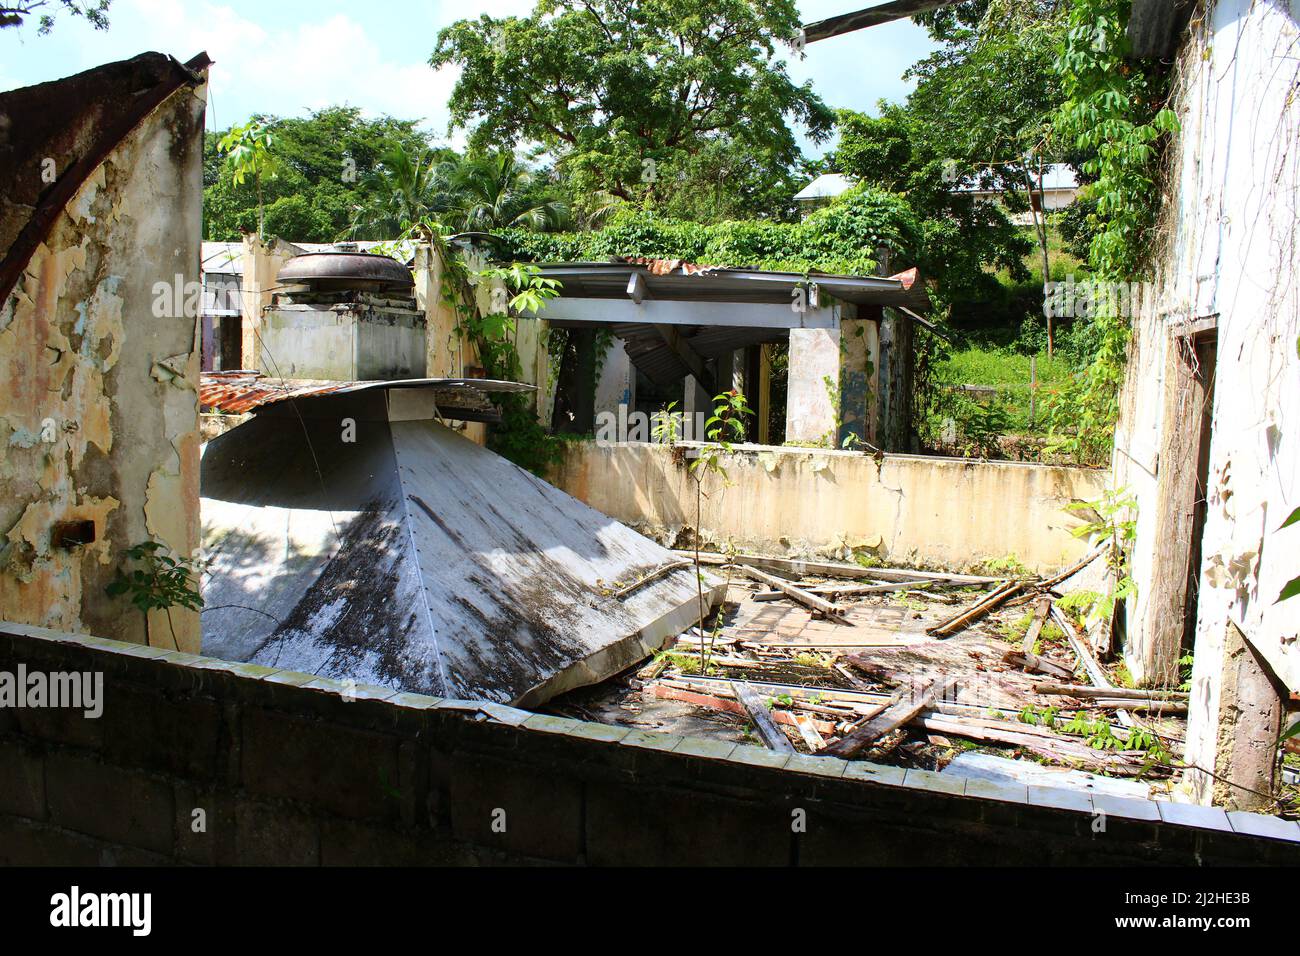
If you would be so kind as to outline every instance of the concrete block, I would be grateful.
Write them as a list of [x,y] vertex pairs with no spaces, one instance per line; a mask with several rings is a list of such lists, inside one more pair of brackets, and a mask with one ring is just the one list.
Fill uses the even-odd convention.
[[174,790],[175,822],[175,855],[181,861],[204,865],[233,865],[239,863],[237,852],[235,800],[230,794],[210,789],[197,789],[187,783],[176,783]]
[[907,769],[903,781],[903,786],[939,793],[955,795],[962,795],[965,791],[967,779],[918,769]]
[[716,760],[726,760],[735,749],[737,745],[726,741],[689,737],[685,737],[674,749],[674,753]]
[[847,762],[837,757],[796,754],[789,757],[785,767],[786,771],[832,778],[838,778],[844,775],[847,767]]
[[1156,804],[1163,822],[1170,825],[1230,832],[1234,831],[1225,811],[1221,808],[1161,801]]
[[440,834],[426,829],[395,829],[343,820],[328,818],[321,821],[320,861],[322,866],[380,866],[389,867],[456,866],[475,865],[476,856],[472,848],[452,840],[449,833]]
[[236,856],[242,866],[316,866],[320,863],[319,819],[280,804],[240,798],[235,805],[236,829]]
[[784,803],[757,804],[686,790],[600,783],[587,785],[586,842],[588,863],[600,866],[786,866],[791,860],[793,834],[790,810]]
[[119,765],[167,772],[200,781],[210,781],[224,776],[225,766],[223,751],[229,740],[229,733],[224,729],[222,707],[213,700],[180,697],[167,693],[129,690],[124,687],[115,687],[101,719],[104,726],[102,747],[107,759]]
[[1285,820],[1272,816],[1241,811],[1231,811],[1227,815],[1234,832],[1239,834],[1270,839],[1300,842],[1300,823]]
[[251,708],[243,711],[241,733],[241,779],[244,787],[252,793],[292,799],[354,818],[395,818],[399,815],[400,799],[396,736],[354,730],[333,724]]
[[583,848],[583,785],[577,778],[543,771],[523,765],[470,754],[455,754],[452,758],[450,789],[451,826],[454,838],[484,847],[524,856],[563,862],[579,862]]
[[20,818],[0,815],[0,865],[31,867],[96,867],[101,865],[104,846],[101,842],[71,831],[53,826]]
[[1085,792],[1060,788],[1036,786],[1030,785],[1028,789],[1028,801],[1031,806],[1077,811],[1091,815],[1093,811],[1092,794]]
[[875,764],[865,761],[849,761],[844,774],[844,780],[860,780],[895,786],[903,786],[906,772],[904,768]]
[[35,820],[44,820],[46,816],[43,757],[39,753],[17,741],[7,742],[0,741],[0,814],[7,814]]
[[90,759],[63,754],[50,754],[46,759],[46,797],[50,820],[64,827],[108,841],[168,855],[173,852],[173,789],[166,783],[141,771],[121,768]]

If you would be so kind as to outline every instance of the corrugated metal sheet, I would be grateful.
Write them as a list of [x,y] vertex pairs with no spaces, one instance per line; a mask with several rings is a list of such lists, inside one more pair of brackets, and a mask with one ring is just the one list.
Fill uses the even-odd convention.
[[485,395],[490,393],[531,391],[533,386],[510,382],[481,379],[419,379],[394,381],[340,382],[335,381],[271,379],[258,372],[242,371],[204,373],[200,378],[199,398],[202,408],[240,414],[251,412],[265,406],[293,399],[311,398],[340,393],[351,393],[377,389],[408,388],[431,388],[443,392],[464,392],[468,395]]
[[[674,554],[435,422],[362,422],[353,444],[340,444],[337,417],[260,416],[206,445],[202,476],[204,547],[212,561],[204,583],[203,652],[215,656],[434,695],[535,705],[558,693],[605,679],[648,655],[691,625],[697,611],[694,569],[678,569],[619,600],[615,590],[675,561]],[[711,578],[710,598],[721,599],[721,583]]]

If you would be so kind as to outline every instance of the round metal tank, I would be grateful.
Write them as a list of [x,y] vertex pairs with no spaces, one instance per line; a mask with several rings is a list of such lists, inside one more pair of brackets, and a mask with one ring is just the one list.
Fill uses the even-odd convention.
[[277,282],[281,285],[305,285],[317,289],[412,290],[414,283],[410,270],[391,257],[357,252],[325,252],[303,254],[289,260],[279,272]]

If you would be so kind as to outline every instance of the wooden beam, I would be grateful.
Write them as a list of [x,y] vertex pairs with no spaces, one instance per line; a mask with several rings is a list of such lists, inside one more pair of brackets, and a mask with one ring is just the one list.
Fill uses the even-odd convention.
[[[699,558],[702,564],[723,565],[730,563],[806,576],[823,576],[832,578],[895,580],[908,583],[927,580],[942,584],[969,585],[1004,584],[1003,579],[984,576],[883,567],[866,567],[854,564],[780,558],[746,554],[730,556],[712,553],[702,553]],[[693,552],[678,550],[677,554],[693,557]]]
[[775,576],[755,568],[744,565],[735,565],[743,573],[769,585],[808,607],[825,615],[826,617],[842,621],[844,612],[843,608]]
[[642,273],[635,273],[630,274],[627,289],[627,294],[636,305],[641,305],[647,294],[647,287]]
[[1072,669],[1031,653],[1013,650],[1009,650],[1003,656],[1003,661],[1023,669],[1028,672],[1045,674],[1062,679],[1072,679],[1074,675]]
[[1092,687],[1063,684],[1042,683],[1034,685],[1035,694],[1069,696],[1081,699],[1100,698],[1157,701],[1187,701],[1190,695],[1186,692],[1137,689]]
[[927,634],[940,637],[947,636],[967,626],[973,621],[999,606],[1019,592],[1022,587],[1020,582],[1008,581],[970,606],[936,625],[926,629]]
[[775,724],[766,704],[752,687],[743,681],[734,681],[733,685],[737,699],[748,714],[761,738],[769,748],[780,753],[796,753],[795,749],[783,732]]
[[953,677],[941,681],[931,682],[906,699],[890,707],[879,715],[822,750],[820,754],[847,758],[856,755],[886,734],[910,722],[926,710],[931,709],[938,699],[946,695],[957,682]]
[[670,325],[656,324],[654,327],[665,343],[689,369],[691,374],[710,395],[716,394],[716,384],[705,366],[703,358],[682,338],[679,329]]
[[1036,605],[1033,619],[1026,631],[1022,647],[1023,653],[1027,656],[1032,656],[1034,652],[1034,646],[1045,624],[1052,606],[1052,600],[1048,598],[1040,598]]

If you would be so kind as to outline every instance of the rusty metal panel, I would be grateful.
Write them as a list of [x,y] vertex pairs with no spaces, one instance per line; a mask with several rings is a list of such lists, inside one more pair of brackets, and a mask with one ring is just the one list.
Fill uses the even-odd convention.
[[[698,612],[694,569],[681,567],[619,599],[613,591],[677,560],[674,554],[434,421],[361,422],[353,444],[340,444],[338,423],[326,417],[259,416],[206,445],[203,462],[204,547],[213,562],[205,579],[204,652],[215,656],[440,696],[535,705],[564,690],[600,681],[638,661],[690,626]],[[710,602],[722,599],[721,583],[711,577],[704,593]]]

